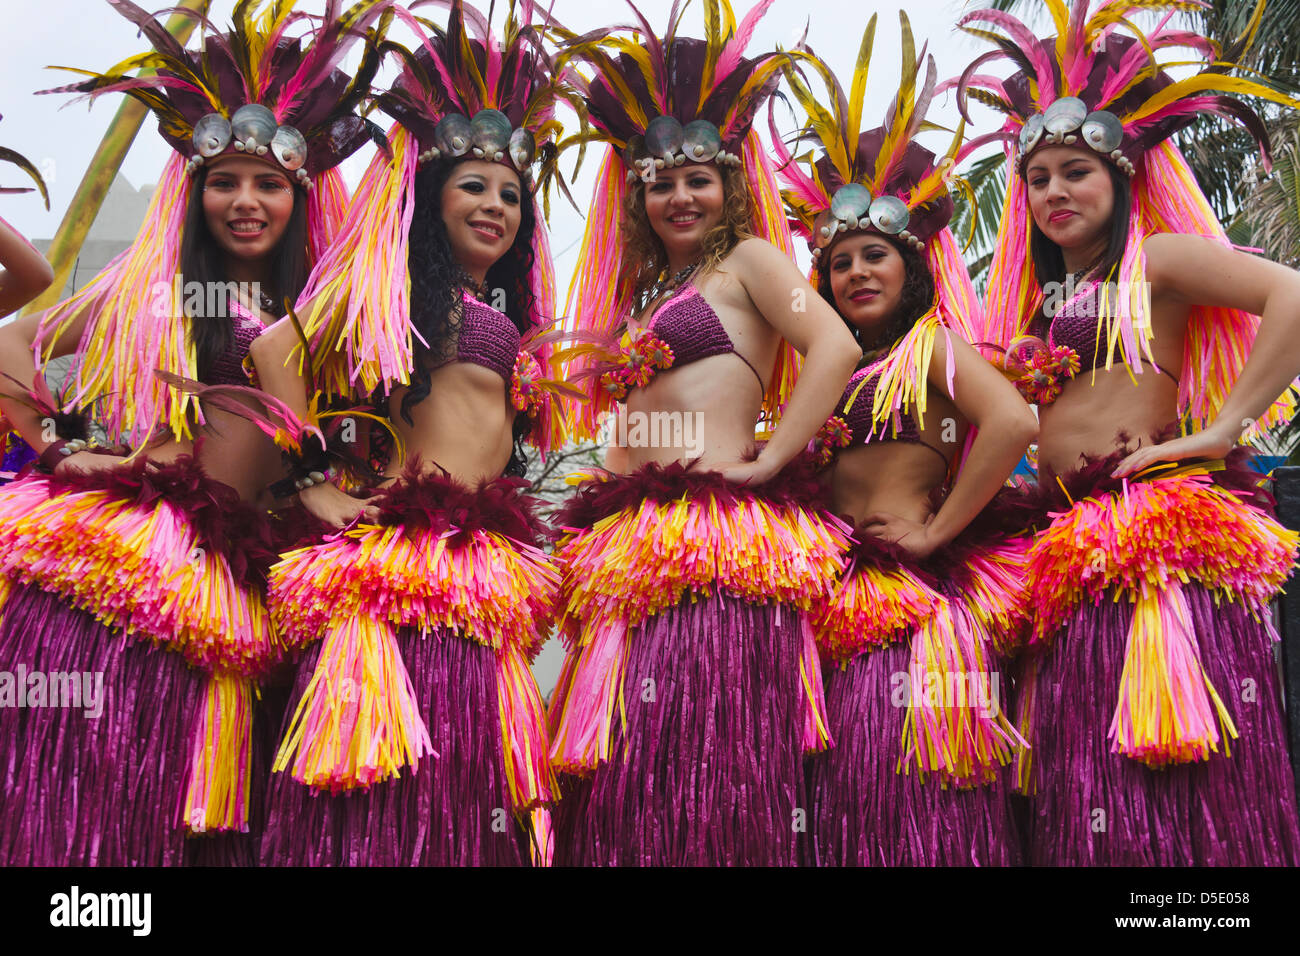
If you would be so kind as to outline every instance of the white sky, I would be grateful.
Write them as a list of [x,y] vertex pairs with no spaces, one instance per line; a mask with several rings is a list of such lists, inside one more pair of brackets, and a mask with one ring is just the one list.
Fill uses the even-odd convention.
[[[149,47],[132,25],[101,0],[0,0],[0,15],[7,26],[0,34],[0,144],[23,153],[41,169],[51,192],[51,211],[46,213],[36,193],[0,197],[0,214],[31,239],[52,238],[98,143],[124,96],[108,94],[93,105],[63,106],[73,98],[65,94],[34,96],[35,91],[74,82],[76,75],[44,68],[50,64],[102,70]],[[900,53],[897,3],[832,3],[821,0],[775,0],[748,47],[752,53],[794,44],[808,24],[808,42],[847,85],[865,24],[872,11],[879,14],[864,122],[880,123],[897,87]],[[927,40],[942,79],[957,74],[981,47],[953,28],[963,5],[957,0],[921,0],[906,7],[919,45]],[[575,261],[582,228],[582,217],[559,195],[552,201],[551,233],[562,300]],[[135,186],[155,182],[170,152],[149,115],[120,169]],[[617,0],[555,0],[554,13],[563,23],[580,32],[631,19],[630,11]],[[575,201],[586,207],[600,151],[589,150],[582,177],[571,186]],[[667,22],[670,0],[643,0],[638,5],[652,25],[661,29]],[[366,147],[342,166],[346,180],[355,185],[373,149]],[[697,1],[687,11],[682,34],[699,36],[702,31],[702,7]],[[225,28],[235,0],[213,0],[213,21]],[[957,119],[950,95],[930,115],[949,126]],[[21,186],[26,177],[12,166],[0,165],[0,185]],[[300,10],[323,11],[324,0],[298,0]],[[738,20],[754,5],[746,0],[734,0]],[[164,0],[136,0],[148,10],[162,8]],[[412,44],[411,35],[399,24],[393,36]],[[948,144],[943,134],[932,134],[934,148]],[[393,70],[386,66],[379,78],[380,85],[392,78]],[[420,11],[438,20],[437,7]],[[761,128],[766,136],[766,115],[761,113]],[[381,126],[388,126],[386,117],[375,116]],[[498,21],[505,3],[498,3]]]

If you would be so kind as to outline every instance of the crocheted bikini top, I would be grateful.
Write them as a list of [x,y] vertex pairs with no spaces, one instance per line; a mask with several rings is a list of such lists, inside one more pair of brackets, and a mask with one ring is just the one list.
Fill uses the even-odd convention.
[[232,320],[232,334],[228,347],[213,361],[206,385],[249,385],[249,376],[245,370],[245,363],[251,343],[259,336],[265,327],[260,317],[254,314],[236,299],[230,298],[227,304]]
[[458,333],[456,362],[478,364],[497,373],[509,384],[520,350],[521,335],[512,321],[503,313],[465,293],[463,297],[463,308]]
[[687,282],[656,309],[643,333],[624,345],[618,367],[601,375],[603,385],[616,400],[623,401],[629,389],[647,385],[660,371],[681,367],[714,355],[735,354],[753,372],[761,390],[765,391],[762,377],[753,364],[737,350],[716,313],[693,285]]
[[[1048,324],[1040,317],[1035,324],[1033,332],[1045,340],[1048,352],[1030,356],[1025,363],[1025,372],[1016,383],[1023,396],[1032,403],[1044,405],[1053,403],[1067,382],[1083,370],[1092,371],[1098,367],[1099,354],[1105,345],[1105,331],[1102,326],[1100,293],[1103,286],[1097,285],[1093,291],[1074,296],[1060,307]],[[1178,378],[1166,369],[1160,369],[1143,358],[1144,363],[1166,375],[1177,385]]]
[[[859,444],[884,441],[921,442],[920,427],[911,408],[894,412],[892,421],[875,428],[874,436],[872,414],[876,390],[880,380],[879,369],[869,366],[854,373],[845,389],[837,406],[837,414],[846,424],[851,434],[851,442]],[[863,386],[846,412],[845,407],[859,386]]]

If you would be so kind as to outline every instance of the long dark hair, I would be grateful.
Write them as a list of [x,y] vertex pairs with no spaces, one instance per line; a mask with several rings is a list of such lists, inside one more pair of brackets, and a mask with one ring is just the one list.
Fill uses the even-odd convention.
[[[410,300],[411,324],[427,346],[417,340],[411,384],[401,403],[400,412],[407,424],[412,424],[411,409],[429,395],[432,368],[451,357],[460,320],[459,305],[466,275],[454,258],[442,216],[440,196],[457,160],[440,159],[425,165],[416,173],[414,207],[409,234],[408,266],[411,282]],[[532,244],[536,223],[534,206],[527,182],[521,175],[520,225],[512,247],[489,269],[485,277],[487,289],[504,291],[505,305],[503,311],[522,334],[529,330],[535,304],[529,280],[535,259]],[[520,477],[526,472],[521,445],[530,428],[528,416],[516,416],[514,427],[514,447],[505,474]]]
[[[184,287],[197,282],[205,293],[193,299],[184,294],[182,303],[189,321],[188,335],[196,350],[198,378],[206,382],[214,363],[230,347],[233,337],[231,313],[225,294],[226,277],[222,253],[208,227],[203,207],[203,192],[209,170],[200,166],[193,181],[183,224],[180,264]],[[306,192],[294,185],[294,205],[289,222],[273,254],[270,273],[270,287],[262,290],[279,308],[284,299],[295,300],[305,285],[309,274],[307,207]]]
[[[1113,189],[1113,209],[1107,246],[1097,263],[1088,268],[1089,273],[1107,282],[1122,261],[1129,234],[1129,224],[1132,202],[1131,184],[1127,175],[1111,163],[1103,160],[1102,164],[1108,171]],[[1067,274],[1061,247],[1045,236],[1031,217],[1030,228],[1030,250],[1036,278],[1041,289],[1052,283],[1064,284]],[[1040,332],[1053,317],[1046,313],[1047,302],[1046,298],[1032,327]]]
[[[936,291],[933,277],[927,264],[920,253],[907,244],[885,235],[881,235],[899,254],[904,263],[905,275],[898,305],[886,324],[874,347],[864,350],[864,356],[860,366],[867,363],[870,356],[880,355],[906,334],[934,305]],[[828,265],[818,273],[818,293],[839,313],[831,287],[828,247],[822,254],[821,261]],[[842,322],[860,343],[860,331],[841,315]]]

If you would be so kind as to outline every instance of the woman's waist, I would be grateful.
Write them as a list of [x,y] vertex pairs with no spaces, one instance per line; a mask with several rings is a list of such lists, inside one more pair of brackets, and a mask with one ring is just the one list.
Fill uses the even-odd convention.
[[376,490],[384,491],[412,467],[424,474],[442,476],[469,487],[502,475],[511,458],[513,436],[508,428],[494,433],[489,428],[474,436],[424,433],[415,440],[405,439],[400,448],[394,447],[384,474],[384,483]]

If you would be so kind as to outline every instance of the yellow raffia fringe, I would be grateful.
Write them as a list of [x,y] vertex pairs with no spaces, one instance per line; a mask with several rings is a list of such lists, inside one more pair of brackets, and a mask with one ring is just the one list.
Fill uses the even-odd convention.
[[235,582],[225,558],[205,547],[184,515],[162,500],[141,508],[101,490],[50,494],[48,481],[38,478],[12,483],[0,489],[0,574],[16,581],[37,583],[126,634],[141,633],[201,666],[251,673],[279,659],[283,651],[260,594]]
[[1204,760],[1217,751],[1220,737],[1235,738],[1239,735],[1226,707],[1201,666],[1191,617],[1180,585],[1137,599],[1127,642],[1117,704],[1110,730],[1114,750],[1154,767]]
[[285,771],[292,759],[292,777],[309,786],[334,792],[359,786],[364,787],[398,776],[403,767],[418,768],[420,756],[433,753],[391,625],[362,617],[341,621],[326,634],[316,667],[274,761],[273,772]]
[[452,629],[469,639],[497,648],[518,640],[527,657],[533,655],[548,632],[559,575],[544,551],[480,529],[449,546],[447,538],[390,526],[362,525],[326,542],[284,554],[270,572],[270,591],[274,618],[290,646],[302,646],[320,637],[329,628],[357,616],[425,629],[441,626]]
[[251,681],[238,675],[225,674],[208,679],[190,766],[190,780],[182,806],[182,824],[194,833],[234,830],[244,832],[248,831],[248,810],[251,798],[251,753],[254,691]]
[[843,565],[841,555],[849,545],[846,527],[833,519],[793,506],[777,505],[755,498],[722,505],[709,496],[662,503],[646,502],[607,517],[562,543],[556,555],[564,569],[563,593],[568,595],[560,623],[570,647],[586,646],[596,628],[613,624],[629,628],[678,603],[684,595],[710,594],[716,589],[753,602],[789,604],[804,612],[827,599]]

